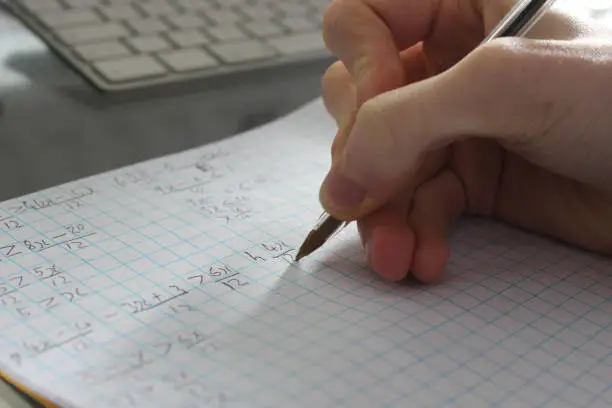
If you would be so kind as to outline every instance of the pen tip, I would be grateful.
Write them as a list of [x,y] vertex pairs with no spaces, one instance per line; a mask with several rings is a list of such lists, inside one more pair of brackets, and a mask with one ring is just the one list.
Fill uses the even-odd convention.
[[298,262],[307,255],[307,254],[305,250],[303,245],[298,251],[298,252],[295,258],[295,261]]

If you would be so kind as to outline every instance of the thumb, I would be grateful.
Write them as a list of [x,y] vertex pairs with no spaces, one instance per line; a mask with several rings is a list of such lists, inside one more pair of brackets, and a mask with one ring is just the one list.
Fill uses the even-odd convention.
[[[414,178],[428,153],[469,137],[491,138],[547,170],[578,179],[582,182],[602,182],[601,175],[609,175],[608,164],[612,157],[612,145],[608,141],[609,118],[602,106],[610,106],[612,95],[612,55],[610,43],[581,41],[573,42],[505,38],[495,40],[479,47],[457,64],[441,74],[377,96],[364,103],[357,113],[352,129],[321,187],[320,197],[322,205],[331,214],[341,219],[350,220],[358,219],[380,207],[406,188]],[[585,128],[591,132],[586,139]]]

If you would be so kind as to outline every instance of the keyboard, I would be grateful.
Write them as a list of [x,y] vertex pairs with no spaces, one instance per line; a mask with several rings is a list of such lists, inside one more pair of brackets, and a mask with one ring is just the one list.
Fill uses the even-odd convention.
[[277,67],[292,63],[317,60],[331,57],[322,40],[321,21],[330,0],[8,0],[9,9],[56,53],[95,87],[104,92],[122,91],[225,75],[258,68]]

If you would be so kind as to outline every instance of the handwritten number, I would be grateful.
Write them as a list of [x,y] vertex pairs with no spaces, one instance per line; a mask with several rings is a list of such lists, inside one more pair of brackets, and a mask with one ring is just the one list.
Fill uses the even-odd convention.
[[6,230],[7,229],[9,231],[13,231],[19,229],[24,228],[24,225],[20,224],[18,221],[14,220],[8,220],[10,221],[5,221],[3,224]]
[[92,324],[86,321],[85,321],[83,322],[75,322],[74,325],[75,328],[80,331],[84,331],[90,328]]
[[83,231],[85,228],[86,227],[82,224],[73,224],[75,225],[70,225],[65,228],[71,233],[76,235]]
[[196,311],[196,309],[190,305],[186,304],[180,304],[176,305],[172,305],[171,304],[170,309],[172,312],[177,314],[182,312],[183,311],[189,312],[194,311]]
[[83,249],[88,247],[83,241],[75,240],[72,241],[66,244],[67,249],[72,250],[74,249],[75,250]]
[[233,290],[237,290],[240,287],[248,285],[248,282],[241,281],[240,279],[236,278],[231,278],[226,281],[222,282],[222,283],[228,287]]
[[[71,283],[64,275],[59,275],[55,277],[54,277],[51,282],[54,287],[58,287],[60,285],[67,285]],[[58,281],[62,281],[60,282],[58,284]]]
[[3,305],[7,307],[10,306],[12,306],[19,303],[19,302],[16,296],[12,295],[6,295],[8,296],[3,296],[1,299]]
[[223,265],[219,266],[214,266],[210,267],[209,272],[209,274],[213,277],[218,277],[230,275],[232,274],[232,270],[227,266],[226,265]]

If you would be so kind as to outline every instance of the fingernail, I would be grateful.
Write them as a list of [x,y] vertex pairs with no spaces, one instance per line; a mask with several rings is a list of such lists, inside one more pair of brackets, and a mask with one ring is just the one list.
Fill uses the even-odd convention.
[[326,199],[327,203],[335,208],[353,208],[358,206],[365,198],[366,193],[364,189],[356,183],[346,177],[337,170],[332,168],[323,183],[323,192]]

